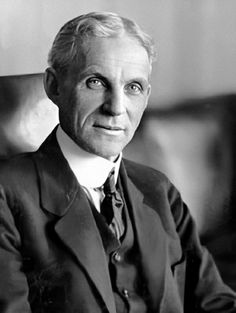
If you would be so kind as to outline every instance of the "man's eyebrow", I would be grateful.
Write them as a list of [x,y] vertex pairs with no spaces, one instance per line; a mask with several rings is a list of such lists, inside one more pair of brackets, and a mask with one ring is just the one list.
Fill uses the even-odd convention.
[[97,75],[103,76],[99,70],[97,66],[89,66],[91,67],[87,67],[84,71],[81,72],[81,76],[84,76],[92,74]]
[[105,81],[107,81],[106,77],[100,72],[96,70],[88,69],[84,70],[86,71],[81,72],[79,76],[80,76],[80,80],[83,80],[90,76],[94,76],[98,78],[103,79]]

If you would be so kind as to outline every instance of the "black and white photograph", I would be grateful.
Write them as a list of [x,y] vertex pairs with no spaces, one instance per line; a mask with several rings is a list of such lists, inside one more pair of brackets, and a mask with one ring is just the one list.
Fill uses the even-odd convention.
[[0,313],[236,313],[236,97],[236,0],[89,0],[0,0],[0,271]]

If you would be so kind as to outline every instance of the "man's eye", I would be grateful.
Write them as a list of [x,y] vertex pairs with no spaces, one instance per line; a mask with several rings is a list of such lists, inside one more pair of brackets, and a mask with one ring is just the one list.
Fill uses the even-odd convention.
[[87,86],[91,89],[100,89],[104,88],[104,84],[100,79],[96,78],[91,78],[86,81]]
[[141,88],[140,84],[136,83],[132,83],[130,84],[126,87],[127,93],[128,91],[131,95],[132,94],[136,95],[141,93],[142,91],[142,86]]

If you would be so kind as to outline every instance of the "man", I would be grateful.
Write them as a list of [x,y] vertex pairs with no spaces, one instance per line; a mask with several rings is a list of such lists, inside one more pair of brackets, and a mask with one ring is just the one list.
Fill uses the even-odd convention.
[[200,244],[193,220],[175,188],[164,175],[150,168],[122,159],[122,151],[131,139],[146,107],[150,93],[150,76],[154,53],[151,39],[133,22],[111,13],[91,13],[76,18],[64,25],[56,37],[49,55],[49,66],[45,75],[45,87],[48,97],[58,106],[60,123],[36,152],[17,156],[1,164],[0,179],[1,186],[0,208],[0,312],[5,313],[52,313],[72,313],[129,312],[133,313],[236,312],[236,296],[222,281],[209,254]]

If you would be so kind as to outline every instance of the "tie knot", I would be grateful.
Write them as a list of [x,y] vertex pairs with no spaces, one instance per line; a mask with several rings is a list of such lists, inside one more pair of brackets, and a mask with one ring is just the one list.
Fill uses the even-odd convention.
[[105,182],[103,186],[105,195],[112,194],[116,191],[115,182],[115,172],[114,167],[109,174],[108,177]]

